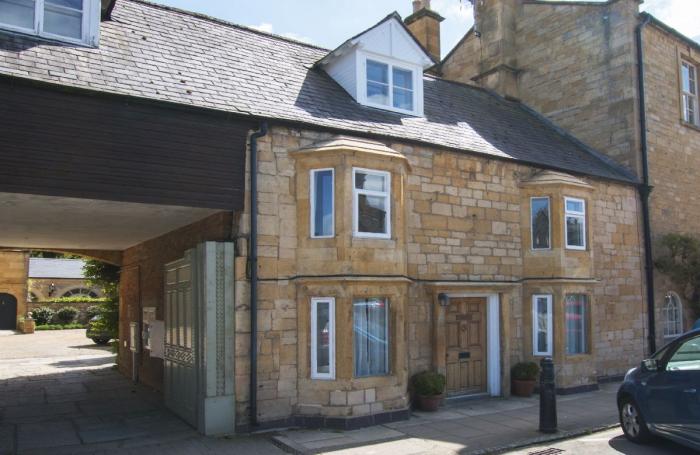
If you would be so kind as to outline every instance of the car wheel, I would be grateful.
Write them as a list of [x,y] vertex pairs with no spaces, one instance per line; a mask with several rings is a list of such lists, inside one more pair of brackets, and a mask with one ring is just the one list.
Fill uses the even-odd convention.
[[99,345],[106,345],[109,343],[109,339],[101,338],[94,337],[93,339],[92,337],[93,342]]
[[639,407],[633,399],[629,397],[626,397],[621,400],[619,411],[620,423],[625,436],[633,443],[645,443],[651,440],[652,436],[649,431],[645,421],[639,410]]

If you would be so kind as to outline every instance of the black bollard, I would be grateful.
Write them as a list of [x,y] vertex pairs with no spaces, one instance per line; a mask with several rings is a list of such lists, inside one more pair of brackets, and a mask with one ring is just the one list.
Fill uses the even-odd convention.
[[541,360],[540,364],[541,368],[539,389],[540,401],[540,412],[539,431],[545,433],[553,433],[557,432],[556,390],[555,383],[554,366],[551,358],[546,357]]

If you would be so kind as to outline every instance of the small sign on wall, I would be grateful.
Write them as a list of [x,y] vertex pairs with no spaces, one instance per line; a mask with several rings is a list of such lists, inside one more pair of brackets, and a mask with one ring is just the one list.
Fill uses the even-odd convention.
[[152,321],[156,320],[156,307],[144,307],[143,310],[143,314],[142,319],[144,324],[148,324]]

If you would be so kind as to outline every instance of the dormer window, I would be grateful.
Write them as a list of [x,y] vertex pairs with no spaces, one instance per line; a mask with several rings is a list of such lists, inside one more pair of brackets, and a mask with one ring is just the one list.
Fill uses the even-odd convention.
[[384,106],[390,106],[396,109],[413,113],[414,109],[413,71],[396,66],[369,59],[366,60],[366,80],[367,100],[368,104],[374,104]]
[[348,40],[320,60],[317,65],[325,70],[358,103],[375,108],[416,116],[423,116],[423,72],[436,63],[417,41],[406,27],[398,14],[394,13],[364,32]]
[[36,35],[47,38],[78,44],[96,45],[98,32],[100,7],[98,0],[0,0],[0,27],[12,31]]

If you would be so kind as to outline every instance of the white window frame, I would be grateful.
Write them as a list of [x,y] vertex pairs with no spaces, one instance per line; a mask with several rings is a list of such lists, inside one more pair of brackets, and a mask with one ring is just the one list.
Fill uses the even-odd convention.
[[[532,330],[533,356],[551,356],[553,353],[553,329],[552,294],[534,294],[532,297]],[[545,297],[547,304],[547,351],[537,351],[538,343],[538,321],[537,300]]]
[[[592,329],[589,326],[589,314],[592,305],[589,294],[581,293],[573,293],[564,295],[564,330],[565,336],[564,349],[567,356],[588,355],[590,354],[590,348],[588,344],[588,338],[589,336],[588,331]],[[568,338],[568,332],[567,334],[568,327],[566,319],[567,309],[567,302],[566,301],[569,295],[585,296],[586,302],[582,314],[583,321],[582,334],[582,344],[584,351],[577,353],[569,353],[567,344]]]
[[[684,59],[681,60],[680,84],[681,98],[682,118],[684,122],[697,126],[700,124],[700,119],[698,109],[698,75],[697,66],[689,61]],[[688,92],[684,90],[683,67],[688,67],[694,74],[695,82],[694,80],[695,90],[695,94]],[[690,119],[687,118],[687,108],[685,100],[686,97],[694,98],[695,107],[694,118]]]
[[81,39],[77,39],[54,34],[43,31],[44,23],[45,0],[35,0],[34,21],[34,27],[30,29],[0,22],[0,29],[7,30],[24,34],[28,34],[57,41],[81,45],[86,45],[96,47],[99,41],[99,29],[101,9],[101,4],[99,0],[83,0],[82,25],[82,35]]
[[[353,237],[366,238],[391,239],[391,228],[391,174],[386,171],[381,171],[362,168],[352,168],[353,210]],[[359,194],[377,197],[386,197],[386,203],[387,217],[386,222],[386,233],[371,233],[359,232]],[[378,191],[357,189],[355,182],[357,172],[373,175],[381,176],[386,179],[386,186],[387,190],[384,192]]]
[[[311,324],[310,328],[311,340],[311,373],[310,375],[312,379],[331,380],[335,379],[335,297],[315,297],[311,299]],[[317,303],[329,303],[329,373],[319,373],[317,370],[317,353],[318,343],[316,327],[317,321]]]
[[666,298],[677,303],[678,321],[673,321],[674,331],[676,327],[676,324],[679,329],[678,333],[671,334],[667,334],[667,330],[670,325],[668,315],[668,310],[669,302],[665,302],[662,309],[664,326],[663,335],[664,339],[671,339],[677,337],[683,333],[683,307],[682,302],[680,298],[677,293],[673,292],[667,292]]
[[[359,87],[358,88],[359,101],[365,105],[385,110],[417,116],[423,116],[423,73],[422,68],[413,64],[384,56],[363,52],[358,52],[357,78]],[[367,94],[367,60],[371,60],[388,66],[389,104],[386,105],[369,101]],[[400,109],[393,106],[393,67],[403,70],[412,72],[413,100],[413,110]]]
[[[551,206],[551,200],[549,196],[534,196],[530,198],[530,222],[531,244],[531,249],[534,251],[542,251],[551,250],[552,246],[552,229]],[[533,205],[533,201],[537,199],[547,199],[548,226],[548,247],[544,248],[535,248],[534,244]]]
[[[333,238],[335,235],[335,175],[334,168],[320,168],[318,169],[314,169],[310,171],[310,238]],[[331,171],[332,182],[331,189],[331,210],[332,214],[331,221],[331,233],[328,235],[315,235],[315,213],[316,207],[315,182],[314,178],[316,173],[325,171]]]
[[[352,342],[353,358],[353,378],[357,379],[388,376],[392,374],[392,372],[390,352],[392,348],[391,341],[390,323],[391,315],[390,299],[387,297],[353,297],[352,300],[353,305],[352,326],[353,338]],[[355,348],[355,342],[354,337],[356,336],[355,331],[354,305],[356,300],[366,300],[370,298],[374,298],[378,300],[383,300],[386,308],[385,315],[384,328],[386,335],[386,347],[384,355],[386,368],[386,372],[379,374],[361,375],[357,375],[355,368],[356,355]]]
[[[575,250],[586,250],[587,240],[586,213],[586,201],[585,199],[570,197],[564,197],[564,229],[565,245],[566,249]],[[568,237],[567,220],[568,217],[573,217],[581,219],[583,221],[582,225],[583,229],[582,235],[583,245],[570,245]],[[582,203],[583,207],[583,211],[568,211],[567,204],[569,201]]]

